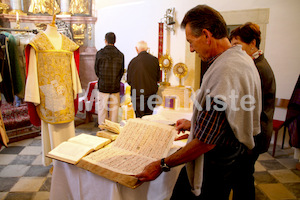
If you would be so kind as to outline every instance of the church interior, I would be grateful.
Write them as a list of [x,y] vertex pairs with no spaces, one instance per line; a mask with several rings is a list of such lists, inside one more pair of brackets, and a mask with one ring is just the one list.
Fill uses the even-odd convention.
[[[200,88],[206,65],[195,52],[191,53],[185,30],[179,26],[187,11],[199,4],[205,4],[219,11],[226,21],[228,32],[247,22],[253,22],[259,25],[261,33],[261,42],[260,47],[273,70],[276,82],[276,96],[272,138],[269,150],[259,156],[255,166],[255,199],[262,200],[300,199],[300,147],[291,146],[288,125],[282,125],[286,120],[289,101],[295,92],[300,80],[300,54],[298,37],[300,32],[299,13],[300,4],[298,0],[283,1],[279,0],[250,0],[242,2],[238,0],[186,0],[111,0],[107,1],[85,0],[1,0],[0,5],[0,21],[1,49],[0,87],[1,97],[0,136],[4,132],[7,137],[2,136],[3,145],[0,144],[0,200],[20,199],[24,200],[69,199],[95,199],[97,192],[102,194],[105,199],[170,199],[175,182],[181,168],[173,168],[172,177],[163,176],[154,183],[144,183],[135,189],[129,188],[111,181],[71,164],[60,162],[54,172],[52,163],[46,166],[43,154],[45,147],[41,133],[41,125],[32,124],[29,104],[24,100],[25,96],[26,80],[28,76],[28,45],[39,32],[44,32],[51,24],[70,41],[75,49],[73,54],[75,58],[70,61],[73,69],[77,66],[79,86],[75,89],[78,93],[72,129],[76,136],[84,133],[96,136],[100,130],[98,126],[98,78],[95,72],[95,61],[97,52],[106,46],[105,35],[109,32],[114,32],[116,36],[115,46],[124,54],[124,73],[120,82],[120,105],[118,109],[118,123],[125,124],[129,118],[135,118],[130,98],[130,87],[127,81],[127,71],[131,60],[137,56],[136,45],[138,41],[146,41],[148,45],[148,53],[158,58],[160,69],[160,78],[157,94],[160,100],[154,109],[153,114],[142,118],[150,121],[171,124],[182,118],[190,120],[193,114],[193,99]],[[3,68],[5,62],[9,62],[10,70]],[[183,144],[178,142],[174,145],[178,148]],[[275,120],[278,126],[274,128]],[[172,184],[165,184],[168,180]],[[8,55],[9,50],[14,52]]]

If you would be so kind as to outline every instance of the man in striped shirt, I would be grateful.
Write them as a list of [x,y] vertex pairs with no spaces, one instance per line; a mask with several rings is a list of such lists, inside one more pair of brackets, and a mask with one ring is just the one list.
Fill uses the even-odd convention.
[[240,176],[235,172],[245,163],[243,159],[248,150],[254,147],[253,135],[260,133],[260,126],[259,121],[261,109],[261,101],[260,80],[259,75],[252,60],[246,53],[242,51],[241,46],[232,47],[227,37],[227,30],[225,21],[219,12],[208,6],[204,5],[199,5],[187,12],[180,26],[186,29],[186,40],[190,43],[190,52],[196,52],[202,60],[209,63],[209,67],[203,76],[202,85],[194,103],[194,109],[191,121],[183,119],[177,121],[176,128],[179,131],[191,130],[187,145],[171,155],[146,166],[143,172],[137,175],[140,181],[150,181],[156,179],[163,171],[165,172],[180,164],[187,163],[181,172],[174,189],[171,199],[228,199],[231,188],[239,186],[235,184],[235,177]]

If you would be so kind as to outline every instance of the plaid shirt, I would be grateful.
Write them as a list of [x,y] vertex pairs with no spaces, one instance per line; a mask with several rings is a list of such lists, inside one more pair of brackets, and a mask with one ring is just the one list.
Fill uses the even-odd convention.
[[[235,146],[239,145],[239,142],[235,137],[226,118],[226,116],[225,111],[217,111],[214,109],[210,109],[211,110],[206,111],[206,110],[202,111],[197,117],[194,133],[196,139],[197,138],[201,141],[207,144],[214,144],[223,146]],[[212,97],[211,104],[211,108],[215,105],[217,106],[217,104],[213,101]]]
[[95,66],[95,72],[98,78],[98,88],[100,92],[107,93],[116,93],[120,92],[120,81],[123,75],[124,71],[124,57],[123,53],[118,50],[115,46],[110,45],[106,45],[105,47],[98,51],[96,55]]
[[[213,109],[208,110],[210,111],[203,110],[197,117],[194,133],[195,133],[195,138],[197,138],[201,141],[207,144],[214,144],[222,146],[236,146],[240,145],[240,143],[236,138],[227,120],[225,111],[217,111]],[[212,66],[210,65],[224,52],[222,52],[217,55],[211,58],[207,61],[208,67]],[[217,105],[214,101],[212,97],[211,100],[211,104],[210,108],[213,108],[214,105],[218,106]],[[221,101],[220,99],[217,100]]]

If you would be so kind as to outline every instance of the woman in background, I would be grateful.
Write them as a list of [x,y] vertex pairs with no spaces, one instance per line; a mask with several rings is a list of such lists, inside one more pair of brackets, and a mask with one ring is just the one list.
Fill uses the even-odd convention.
[[260,121],[261,119],[261,133],[254,137],[255,143],[255,147],[248,154],[248,165],[243,167],[247,168],[248,173],[247,173],[245,178],[245,174],[241,173],[240,180],[245,180],[239,182],[239,180],[235,183],[239,184],[244,183],[245,185],[243,191],[238,191],[233,188],[234,199],[242,199],[249,195],[249,199],[255,199],[255,195],[254,178],[253,174],[255,169],[254,170],[254,165],[259,155],[260,154],[268,151],[273,130],[273,118],[275,106],[275,98],[276,86],[274,74],[269,64],[265,58],[263,51],[259,49],[260,44],[261,40],[261,36],[260,27],[256,24],[249,22],[231,31],[230,38],[231,43],[233,46],[238,45],[242,45],[242,49],[245,50],[248,55],[251,56],[254,61],[258,71],[261,79],[262,95],[262,111]]

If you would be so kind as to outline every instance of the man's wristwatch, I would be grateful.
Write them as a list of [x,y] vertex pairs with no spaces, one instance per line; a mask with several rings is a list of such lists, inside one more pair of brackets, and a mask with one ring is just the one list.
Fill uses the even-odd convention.
[[162,171],[166,172],[170,171],[170,167],[166,164],[164,160],[166,159],[164,158],[160,160],[162,161],[161,162],[160,166],[162,170]]

